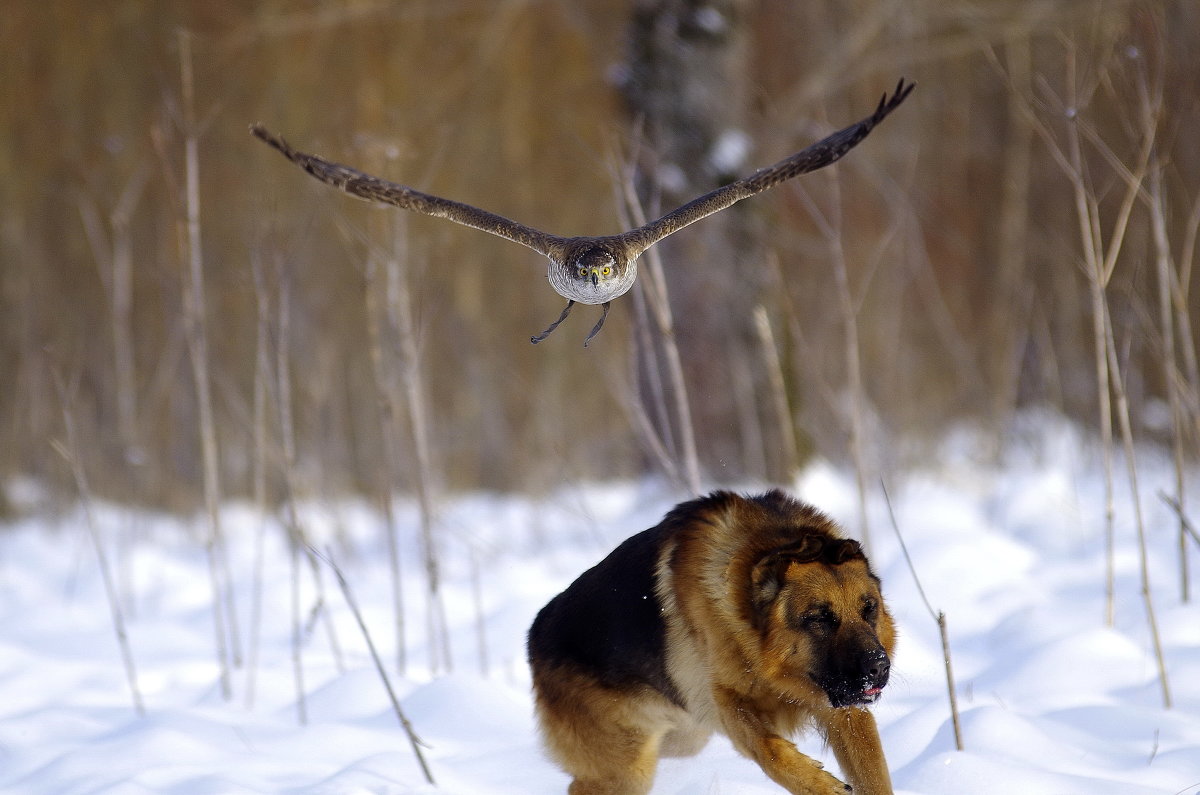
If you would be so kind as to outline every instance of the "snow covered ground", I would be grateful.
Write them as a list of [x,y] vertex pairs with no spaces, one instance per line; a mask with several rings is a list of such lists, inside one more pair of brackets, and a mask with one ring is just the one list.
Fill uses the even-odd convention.
[[[251,792],[521,794],[564,792],[567,780],[538,750],[522,648],[525,629],[543,603],[627,535],[650,526],[681,496],[647,483],[581,486],[536,500],[476,494],[445,501],[440,516],[454,673],[430,676],[414,509],[401,505],[409,647],[408,675],[396,676],[387,550],[379,516],[355,503],[307,507],[306,523],[322,547],[329,544],[349,578],[406,714],[424,743],[436,787],[425,783],[356,624],[327,569],[324,592],[338,650],[320,619],[305,638],[302,658],[307,724],[300,725],[291,650],[291,568],[278,526],[241,505],[225,511],[240,634],[248,639],[253,622],[256,542],[264,539],[261,638],[232,676],[232,699],[221,696],[213,647],[212,598],[200,523],[96,505],[95,520],[116,571],[146,715],[134,711],[84,514],[22,520],[0,531],[0,791],[39,793],[230,793]],[[1102,479],[1095,451],[1068,427],[1043,422],[996,467],[977,462],[968,438],[947,442],[935,469],[888,475],[899,522],[929,600],[947,614],[966,751],[955,752],[938,635],[907,570],[881,497],[870,505],[873,560],[902,633],[891,682],[876,709],[897,792],[1026,795],[1200,794],[1200,593],[1186,606],[1179,599],[1176,524],[1157,492],[1170,484],[1168,468],[1150,452],[1140,462],[1155,601],[1174,707],[1165,710],[1140,589],[1132,507],[1122,468],[1118,479],[1116,627],[1105,627]],[[718,737],[697,758],[661,762],[654,793],[778,793],[757,768]],[[818,465],[805,472],[792,489],[850,526],[856,519],[849,473]],[[802,749],[836,766],[819,744],[802,739]],[[305,569],[302,602],[310,610],[316,593]]]

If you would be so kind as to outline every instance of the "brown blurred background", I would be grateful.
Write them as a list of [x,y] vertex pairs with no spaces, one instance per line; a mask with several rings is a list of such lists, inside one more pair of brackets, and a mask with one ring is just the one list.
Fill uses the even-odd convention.
[[[439,488],[547,491],[584,480],[679,474],[685,438],[670,376],[669,341],[676,340],[705,483],[779,478],[812,453],[848,460],[855,405],[864,458],[872,467],[904,465],[955,419],[976,422],[1002,446],[1020,409],[1048,407],[1096,426],[1097,383],[1085,232],[1107,249],[1123,227],[1105,295],[1139,435],[1163,437],[1168,375],[1180,385],[1185,424],[1194,427],[1193,297],[1187,289],[1200,205],[1200,5],[1191,0],[1152,2],[1017,0],[433,0],[313,2],[15,2],[5,5],[0,44],[0,480],[27,474],[68,494],[76,487],[63,455],[64,409],[76,428],[68,448],[101,496],[183,510],[202,501],[202,379],[208,382],[222,493],[278,499],[285,486],[316,496],[410,490],[420,465]],[[257,120],[301,148],[561,234],[605,234],[623,229],[622,185],[635,183],[649,213],[778,159],[867,114],[902,75],[919,83],[910,100],[836,167],[785,185],[682,232],[661,248],[675,331],[664,335],[641,293],[622,297],[591,347],[580,347],[599,310],[583,307],[542,345],[528,343],[561,309],[538,255],[503,240],[443,221],[372,208],[313,181],[246,133]],[[203,274],[202,368],[185,317],[195,265]],[[1167,359],[1158,293],[1165,238],[1175,350]],[[745,158],[713,162],[717,142],[746,144]],[[1095,228],[1079,223],[1080,197],[1094,209]],[[1122,219],[1130,179],[1140,187]]]

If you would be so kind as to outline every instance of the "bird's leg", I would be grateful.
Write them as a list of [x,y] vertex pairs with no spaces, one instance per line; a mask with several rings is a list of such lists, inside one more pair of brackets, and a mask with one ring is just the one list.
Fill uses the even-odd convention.
[[608,313],[611,305],[611,301],[603,303],[602,310],[603,308],[602,316],[587,336],[584,342],[584,347],[587,347],[590,342],[602,328]]
[[567,317],[575,303],[573,299],[568,301],[566,306],[556,321],[553,322],[545,331],[540,334],[535,336],[531,336],[530,340],[532,344],[537,344],[547,338]]

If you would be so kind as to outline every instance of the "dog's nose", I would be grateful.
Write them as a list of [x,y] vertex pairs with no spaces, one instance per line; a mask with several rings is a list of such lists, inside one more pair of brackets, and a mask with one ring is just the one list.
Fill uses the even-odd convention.
[[881,647],[865,651],[862,660],[862,675],[881,687],[887,680],[890,670],[890,661],[885,651]]

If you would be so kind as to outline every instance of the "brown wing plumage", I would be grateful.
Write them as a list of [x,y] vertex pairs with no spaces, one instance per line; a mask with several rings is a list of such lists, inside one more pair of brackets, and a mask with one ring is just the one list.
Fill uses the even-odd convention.
[[915,85],[901,79],[890,99],[886,93],[872,115],[831,135],[795,154],[769,167],[760,170],[749,176],[712,191],[625,235],[635,252],[639,254],[660,240],[690,224],[728,207],[737,202],[762,192],[782,182],[834,163],[859,143],[885,118],[905,100]]
[[251,133],[277,150],[312,176],[349,194],[365,200],[384,203],[430,216],[445,218],[519,243],[556,261],[561,258],[565,240],[473,206],[424,193],[403,185],[372,176],[345,165],[329,161],[315,155],[295,150],[281,137],[256,124],[251,127]]

